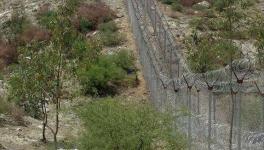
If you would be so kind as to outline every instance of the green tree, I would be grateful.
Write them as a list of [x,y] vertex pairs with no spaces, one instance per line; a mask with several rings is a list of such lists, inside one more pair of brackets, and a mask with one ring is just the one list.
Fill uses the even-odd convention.
[[32,44],[20,49],[20,55],[18,61],[19,64],[13,67],[13,71],[12,75],[9,80],[10,89],[9,98],[19,104],[24,106],[26,112],[33,117],[37,118],[41,118],[43,121],[43,141],[46,142],[45,131],[48,125],[47,118],[47,113],[46,109],[48,103],[53,103],[57,104],[55,100],[56,100],[58,91],[57,83],[59,79],[57,74],[58,70],[58,60],[60,60],[60,57],[55,49],[50,44],[50,47],[43,45],[40,43],[34,43]]

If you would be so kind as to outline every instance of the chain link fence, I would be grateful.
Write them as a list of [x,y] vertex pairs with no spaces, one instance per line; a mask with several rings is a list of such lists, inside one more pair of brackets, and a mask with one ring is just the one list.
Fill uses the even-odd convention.
[[125,0],[128,10],[129,17],[139,52],[144,74],[150,93],[150,98],[155,107],[162,112],[168,111],[176,117],[174,124],[178,128],[185,133],[188,141],[188,149],[199,150],[220,150],[229,149],[264,150],[264,103],[263,74],[254,70],[249,66],[253,65],[246,58],[242,60],[237,60],[234,66],[224,68],[202,74],[198,74],[192,73],[184,59],[182,50],[176,43],[176,39],[170,30],[165,16],[159,10],[154,0]]

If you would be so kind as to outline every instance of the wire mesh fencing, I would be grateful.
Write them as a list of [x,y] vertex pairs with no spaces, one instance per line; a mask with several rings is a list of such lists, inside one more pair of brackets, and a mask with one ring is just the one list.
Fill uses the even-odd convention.
[[188,143],[188,149],[209,150],[235,149],[240,150],[244,149],[249,150],[264,150],[264,85],[262,82],[264,78],[264,74],[252,69],[253,63],[246,58],[240,60],[236,60],[230,66],[201,74],[191,72],[183,56],[183,51],[176,43],[176,39],[170,30],[166,18],[160,11],[154,0],[125,0],[128,11],[129,18],[139,52],[141,62],[143,67],[143,71],[148,87],[152,103],[159,111],[172,113],[176,118],[174,124],[178,128],[185,133]]

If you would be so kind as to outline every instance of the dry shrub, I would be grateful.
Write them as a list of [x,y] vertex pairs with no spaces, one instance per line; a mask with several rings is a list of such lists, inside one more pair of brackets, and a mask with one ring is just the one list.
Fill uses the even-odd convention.
[[74,23],[77,28],[80,29],[80,24],[83,19],[92,23],[92,28],[93,30],[96,29],[99,24],[105,22],[109,21],[117,17],[114,11],[109,8],[106,4],[101,2],[96,2],[98,3],[89,4],[83,3],[85,4],[81,4],[77,10],[77,11],[73,20]]
[[23,118],[25,114],[23,110],[17,106],[15,105],[11,105],[9,109],[10,112],[9,112],[11,116],[18,125],[25,125],[25,123],[24,118]]
[[43,41],[48,41],[51,37],[51,35],[49,31],[38,27],[32,26],[34,27],[30,27],[25,30],[20,36],[20,41],[23,43],[40,42]]
[[[0,67],[3,67],[12,63],[16,61],[17,59],[17,52],[15,46],[12,45],[2,40],[0,40]],[[0,69],[4,69],[2,68],[0,68]]]
[[51,8],[51,4],[50,3],[46,3],[44,4],[39,6],[39,8],[36,14],[37,16],[38,17],[43,15],[44,14],[48,13],[49,12]]

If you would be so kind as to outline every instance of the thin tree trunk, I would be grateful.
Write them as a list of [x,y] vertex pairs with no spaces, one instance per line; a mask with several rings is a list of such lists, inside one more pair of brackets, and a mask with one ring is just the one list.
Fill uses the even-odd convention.
[[46,133],[47,119],[47,112],[45,102],[45,97],[43,102],[42,100],[42,105],[43,119],[42,134],[42,140],[45,144],[47,141],[46,137]]
[[57,73],[56,80],[57,78],[56,93],[55,97],[56,101],[56,122],[55,122],[56,124],[55,131],[53,135],[54,135],[54,145],[56,149],[58,149],[57,136],[59,129],[59,116],[60,102],[61,86],[61,79],[62,63],[62,50],[60,47],[59,52],[59,61]]

